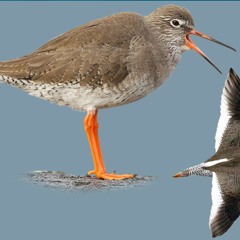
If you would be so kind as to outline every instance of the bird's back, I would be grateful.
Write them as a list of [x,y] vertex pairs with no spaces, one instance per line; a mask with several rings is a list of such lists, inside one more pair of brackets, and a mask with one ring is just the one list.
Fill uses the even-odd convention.
[[[29,55],[12,60],[0,63],[0,74],[20,79],[24,79],[40,81],[45,83],[56,82],[62,82],[72,80],[81,77],[84,84],[84,77],[92,72],[96,72],[106,78],[107,73],[112,64],[114,65],[115,62],[122,63],[122,66],[116,66],[117,70],[121,68],[125,68],[123,61],[127,54],[128,48],[133,37],[143,34],[146,30],[143,21],[143,17],[137,14],[131,13],[120,13],[101,19],[93,21],[82,26],[77,27],[53,39]],[[112,72],[116,74],[113,66]],[[111,78],[110,74],[108,77]]]
[[61,105],[67,105],[73,108],[81,110],[87,110],[103,108],[121,105],[140,99],[156,88],[156,77],[155,64],[152,53],[152,46],[149,39],[149,33],[143,16],[133,13],[120,13],[85,24],[69,31],[62,35],[53,39],[29,55],[12,60],[0,63],[0,77],[2,81],[21,88],[27,91],[32,95],[43,98]]

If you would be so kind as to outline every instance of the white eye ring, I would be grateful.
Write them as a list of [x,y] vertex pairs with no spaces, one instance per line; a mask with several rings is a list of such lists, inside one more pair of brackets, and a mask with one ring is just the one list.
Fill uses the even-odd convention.
[[181,27],[184,23],[184,21],[176,19],[174,19],[170,21],[170,23],[173,27],[177,28]]

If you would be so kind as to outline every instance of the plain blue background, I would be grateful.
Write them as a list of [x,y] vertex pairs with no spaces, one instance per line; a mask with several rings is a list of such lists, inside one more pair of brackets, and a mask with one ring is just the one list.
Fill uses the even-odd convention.
[[[204,161],[214,153],[214,138],[219,114],[220,96],[229,68],[233,67],[240,75],[240,34],[239,30],[240,14],[240,2],[177,2],[177,4],[187,7],[194,17],[196,29],[216,38],[236,48],[237,53],[203,39],[191,37],[197,44],[219,67],[223,72],[222,76],[194,51],[184,53],[181,61],[174,72],[165,84],[147,97],[135,103],[112,109],[100,111],[99,117],[101,142],[108,171],[128,172],[154,176],[158,178],[150,185],[125,191],[83,193],[79,192],[58,191],[39,187],[24,181],[22,175],[31,171],[41,169],[58,170],[74,174],[83,174],[92,169],[91,155],[83,126],[85,114],[32,97],[20,90],[0,84],[0,192],[0,239],[23,239],[27,240],[58,239],[133,239],[175,239],[198,240],[211,239],[208,223],[211,204],[210,192],[211,188],[211,178],[194,177],[176,180],[171,176],[181,170]],[[132,11],[147,15],[156,8],[169,2],[142,2],[0,2],[0,60],[6,60],[22,56],[31,52],[54,37],[74,27],[104,16],[123,11]],[[240,219],[233,226],[221,239],[239,239]]]

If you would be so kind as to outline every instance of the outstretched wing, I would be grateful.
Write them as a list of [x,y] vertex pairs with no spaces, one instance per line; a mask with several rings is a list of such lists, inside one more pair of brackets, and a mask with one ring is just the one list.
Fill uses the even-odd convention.
[[221,98],[220,117],[217,128],[215,139],[215,147],[216,151],[217,151],[221,143],[222,137],[228,125],[231,118],[233,117],[240,120],[240,80],[232,68],[231,68],[227,77]]
[[235,175],[230,175],[227,173],[213,173],[212,184],[212,205],[209,223],[209,226],[212,232],[212,236],[215,237],[219,236],[226,232],[240,215],[240,211],[239,204],[240,206],[239,189],[239,172],[235,171]]

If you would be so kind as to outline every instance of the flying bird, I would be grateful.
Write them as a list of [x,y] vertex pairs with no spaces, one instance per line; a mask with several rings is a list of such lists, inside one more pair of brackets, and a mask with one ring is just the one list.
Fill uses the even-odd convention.
[[120,13],[100,19],[91,22],[73,29],[53,39],[29,55],[8,61],[0,62],[0,81],[22,89],[32,95],[55,103],[62,106],[68,106],[76,110],[88,112],[83,123],[89,142],[93,159],[94,169],[87,174],[95,174],[98,179],[118,179],[133,178],[135,174],[125,174],[107,173],[100,147],[97,116],[100,109],[108,108],[130,103],[139,100],[160,86],[168,77],[175,67],[184,51],[191,49],[195,50],[220,72],[220,71],[190,39],[190,33],[217,43],[234,50],[233,48],[195,30],[192,16],[185,8],[174,5],[166,5],[157,9],[147,16],[142,16],[136,13]]
[[175,175],[174,177],[184,177],[192,175],[212,176],[212,205],[209,224],[213,237],[219,236],[225,233],[239,216],[240,212],[240,80],[232,68],[230,69],[229,74],[225,83],[221,100],[221,115],[219,120],[215,139],[216,141],[215,147],[217,152],[205,162],[187,169]]

